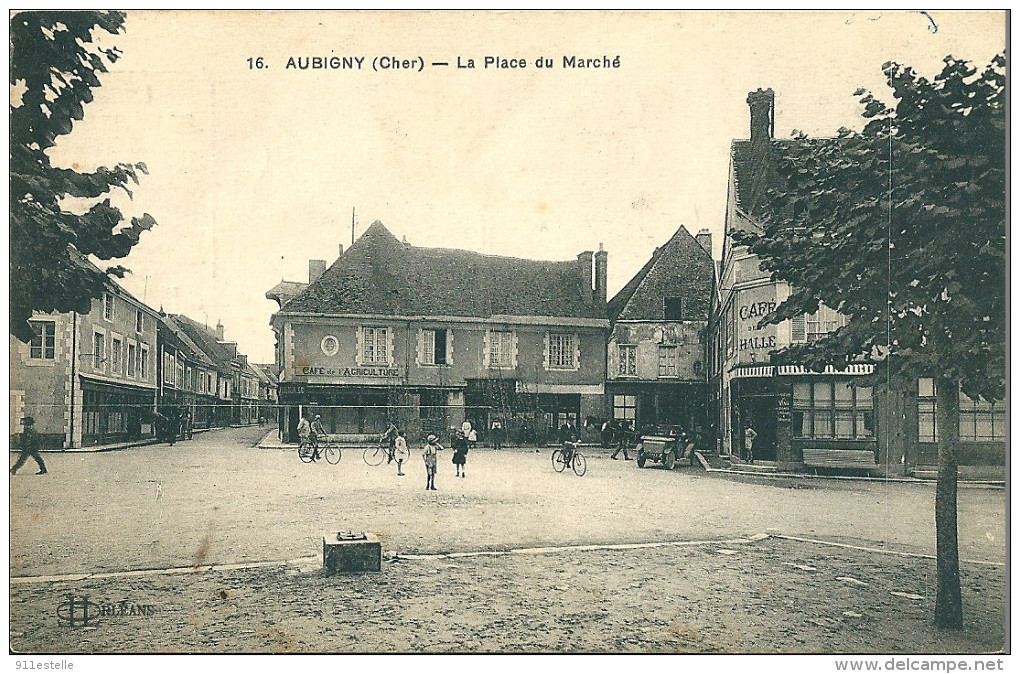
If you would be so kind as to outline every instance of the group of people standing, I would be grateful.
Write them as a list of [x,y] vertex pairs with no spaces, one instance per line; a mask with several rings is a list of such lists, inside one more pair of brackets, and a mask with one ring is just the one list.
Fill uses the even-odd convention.
[[[466,462],[469,451],[477,445],[477,432],[473,427],[470,421],[466,420],[459,427],[451,428],[451,447],[453,451],[452,461],[456,470],[455,477],[466,478]],[[438,452],[445,449],[435,434],[429,434],[426,439],[422,455],[426,470],[426,490],[437,490],[435,484],[435,478],[438,468]]]
[[326,433],[321,420],[321,415],[316,414],[311,422],[307,417],[302,416],[298,424],[297,429],[300,444],[309,444],[316,452],[318,450],[319,440],[324,437]]

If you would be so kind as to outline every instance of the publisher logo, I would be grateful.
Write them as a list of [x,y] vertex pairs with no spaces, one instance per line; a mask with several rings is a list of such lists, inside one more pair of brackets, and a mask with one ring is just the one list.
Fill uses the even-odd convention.
[[87,595],[79,596],[69,593],[64,595],[63,599],[57,606],[56,615],[60,624],[72,627],[82,627],[96,624],[103,618],[119,618],[150,617],[156,615],[160,609],[154,604],[141,604],[128,600],[123,600],[118,602],[96,601],[91,601]]

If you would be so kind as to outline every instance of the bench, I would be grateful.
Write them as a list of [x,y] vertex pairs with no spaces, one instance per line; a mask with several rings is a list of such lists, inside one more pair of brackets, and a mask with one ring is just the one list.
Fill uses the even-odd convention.
[[872,469],[877,466],[874,451],[870,450],[822,449],[803,449],[803,462],[805,466],[828,468],[841,468]]

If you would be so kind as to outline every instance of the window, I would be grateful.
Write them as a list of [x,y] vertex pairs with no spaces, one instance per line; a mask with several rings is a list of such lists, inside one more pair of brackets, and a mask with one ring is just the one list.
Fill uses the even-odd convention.
[[[959,428],[960,440],[972,442],[1001,441],[1005,440],[1005,410],[1002,405],[982,400],[974,400],[961,391],[959,397]],[[933,378],[920,378],[918,382],[918,442],[927,443],[938,443],[937,388]]]
[[141,346],[140,351],[140,360],[139,369],[140,377],[144,380],[148,378],[148,348],[145,346]]
[[874,431],[874,417],[871,387],[855,386],[849,381],[836,382],[794,382],[793,411],[793,432],[795,437],[821,439],[829,438],[842,439],[871,439]]
[[659,346],[659,377],[677,377],[677,346]]
[[1001,441],[1005,439],[1005,410],[1002,406],[986,401],[972,399],[961,391],[960,396],[960,441]]
[[103,299],[104,303],[104,318],[108,321],[113,321],[115,315],[114,298],[112,294],[108,293],[104,293]]
[[814,341],[846,325],[847,317],[821,304],[815,313],[797,316],[791,319],[791,342],[796,343],[802,343]]
[[669,321],[679,321],[684,319],[684,310],[683,312],[684,303],[683,298],[677,297],[665,297],[663,300],[663,319]]
[[622,376],[632,376],[636,375],[636,345],[618,345],[619,353],[618,374]]
[[921,377],[918,381],[918,442],[925,443],[933,443],[937,441],[938,435],[938,425],[936,413],[936,391],[934,379]]
[[503,367],[513,367],[513,333],[509,331],[489,331],[489,357],[488,366],[500,368]]
[[55,359],[55,322],[51,321],[30,321],[30,324],[34,331],[35,335],[30,343],[30,358],[51,360]]
[[101,333],[94,333],[93,352],[93,369],[100,370],[105,360],[105,335]]
[[163,365],[163,382],[172,385],[174,381],[175,372],[176,368],[175,363],[175,357],[173,353],[164,352]]
[[628,420],[632,422],[636,421],[636,396],[630,395],[614,395],[613,398],[614,411],[613,415],[615,420]]
[[447,362],[447,331],[444,329],[427,329],[422,331],[421,364],[428,365],[445,365]]
[[135,331],[138,333],[142,333],[144,330],[144,313],[140,310],[136,310],[135,325]]
[[137,369],[137,348],[135,344],[129,343],[127,347],[126,370],[127,376],[134,377]]
[[551,369],[572,369],[575,367],[574,354],[575,356],[573,335],[567,334],[550,333],[549,335],[548,366]]
[[110,363],[111,363],[110,372],[120,374],[121,370],[122,341],[114,337],[111,341]]
[[726,355],[731,356],[735,353],[736,347],[736,320],[737,312],[732,303],[728,307],[723,324],[725,331]]
[[185,389],[185,366],[182,361],[178,360],[176,365],[174,382],[177,389]]
[[320,348],[323,353],[328,356],[333,356],[337,354],[339,350],[339,340],[333,335],[325,335],[320,342]]
[[361,364],[388,364],[388,329],[381,327],[366,327],[362,329],[362,345]]
[[185,384],[184,388],[191,390],[195,390],[196,387],[192,367],[187,365],[185,372]]

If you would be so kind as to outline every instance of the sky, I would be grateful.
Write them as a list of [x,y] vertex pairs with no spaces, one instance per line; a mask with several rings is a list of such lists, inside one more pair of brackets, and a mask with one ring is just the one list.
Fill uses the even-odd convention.
[[[679,227],[712,232],[715,258],[721,251],[730,141],[748,136],[747,92],[771,86],[776,94],[775,134],[784,138],[796,129],[812,135],[832,135],[841,127],[862,127],[855,89],[865,87],[891,103],[880,66],[891,59],[934,77],[947,53],[983,65],[1005,46],[1005,12],[423,12],[132,11],[122,33],[103,41],[123,50],[75,127],[50,153],[54,164],[88,170],[121,162],[144,162],[149,171],[129,199],[119,192],[113,200],[130,216],[149,212],[159,222],[121,263],[133,271],[121,284],[151,306],[225,328],[226,336],[255,362],[272,362],[274,338],[268,321],[278,306],[264,294],[282,279],[307,282],[308,259],[336,260],[340,245],[351,245],[352,208],[357,236],[376,220],[414,245],[455,248],[534,259],[569,260],[602,244],[609,253],[610,298]],[[363,59],[361,68],[287,68],[313,57]],[[564,57],[616,60],[619,67],[565,68]],[[525,60],[525,68],[485,66],[485,58]],[[421,61],[422,67],[381,68],[385,61]],[[538,59],[552,59],[552,67],[535,67]]]

